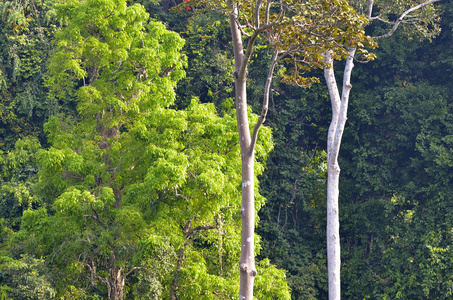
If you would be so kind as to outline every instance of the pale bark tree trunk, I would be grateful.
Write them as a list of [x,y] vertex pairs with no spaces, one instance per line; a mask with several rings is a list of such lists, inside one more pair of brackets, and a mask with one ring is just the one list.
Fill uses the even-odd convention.
[[[356,48],[352,48],[348,50],[349,56],[346,61],[343,77],[343,84],[341,98],[335,78],[333,66],[333,60],[330,52],[325,52],[325,62],[328,66],[324,70],[324,75],[328,88],[332,106],[332,120],[329,128],[327,145],[328,161],[327,205],[327,248],[328,270],[329,300],[339,300],[341,295],[340,264],[341,266],[340,247],[339,220],[339,182],[340,168],[338,162],[338,157],[343,133],[347,117],[347,113],[350,91],[352,87],[350,81],[352,70],[354,66],[353,62]],[[429,0],[412,7],[402,13],[389,31],[385,34],[373,38],[376,40],[387,38],[391,36],[410,13],[423,7],[442,0]],[[367,15],[368,19],[372,19],[374,0],[368,0],[368,4]]]
[[259,129],[265,121],[268,110],[269,95],[274,69],[279,58],[277,52],[275,52],[273,58],[265,84],[263,104],[261,113],[251,135],[248,120],[246,87],[247,73],[247,66],[253,51],[254,43],[259,33],[258,30],[249,38],[246,51],[244,54],[242,39],[242,33],[237,20],[237,6],[235,6],[230,16],[230,25],[232,34],[233,48],[235,64],[234,78],[235,84],[235,99],[238,131],[240,142],[242,170],[242,204],[241,213],[242,223],[240,268],[240,283],[239,300],[253,300],[253,291],[254,279],[256,275],[254,245],[255,206],[254,197],[254,176],[255,146],[257,141]]
[[256,273],[254,255],[254,225],[255,221],[254,200],[254,152],[251,148],[251,139],[247,111],[246,84],[247,71],[244,56],[241,33],[236,22],[236,16],[233,12],[230,18],[235,64],[234,78],[235,82],[235,98],[237,117],[237,123],[240,142],[242,169],[242,206],[241,211],[242,223],[240,267],[240,285],[239,300],[248,300],[253,298],[253,284]]
[[341,98],[338,88],[335,77],[333,66],[333,61],[329,52],[325,53],[325,62],[330,65],[324,69],[324,73],[328,88],[332,106],[332,118],[328,133],[327,147],[328,161],[327,203],[327,247],[328,269],[329,295],[329,300],[339,300],[341,296],[340,265],[341,264],[340,251],[339,212],[339,182],[340,168],[338,162],[338,157],[343,133],[347,117],[347,113],[349,97],[349,93],[352,87],[350,83],[350,79],[353,66],[353,60],[356,48],[349,49],[349,57],[347,58],[344,73],[343,87]]

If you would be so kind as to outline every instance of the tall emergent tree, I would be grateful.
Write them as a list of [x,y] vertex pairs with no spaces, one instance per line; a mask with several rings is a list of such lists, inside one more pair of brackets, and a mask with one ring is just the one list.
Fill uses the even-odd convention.
[[[51,204],[48,217],[46,209],[24,212],[22,232],[36,232],[37,227],[48,236],[39,242],[45,245],[42,255],[51,255],[62,265],[79,265],[89,271],[93,286],[100,282],[106,285],[108,299],[122,299],[125,279],[140,266],[134,258],[139,248],[140,237],[144,232],[143,220],[138,210],[124,206],[122,197],[128,178],[124,175],[127,157],[123,149],[127,142],[125,131],[132,135],[149,110],[169,106],[174,96],[173,89],[177,80],[182,77],[184,61],[178,51],[184,43],[177,34],[166,31],[160,23],[148,22],[148,16],[143,7],[137,5],[126,7],[126,1],[69,1],[58,8],[58,17],[69,25],[56,34],[56,48],[50,61],[47,83],[50,89],[50,99],[75,102],[77,109],[77,116],[52,117],[45,126],[52,148],[40,153],[39,195]],[[45,227],[36,224],[36,219],[44,220]],[[166,69],[174,71],[163,75]]]
[[[49,98],[55,101],[64,100],[74,105],[74,111],[51,117],[45,126],[51,148],[38,151],[39,161],[38,181],[33,192],[47,205],[24,211],[20,231],[13,236],[17,253],[29,253],[46,260],[56,283],[56,297],[79,299],[97,295],[110,299],[122,299],[125,295],[139,299],[194,299],[231,298],[238,289],[237,261],[239,254],[239,234],[240,176],[239,143],[231,110],[219,118],[213,105],[201,105],[195,99],[184,112],[168,108],[174,103],[176,82],[184,76],[185,57],[179,52],[185,42],[178,34],[168,31],[163,24],[148,20],[148,15],[141,5],[127,6],[126,0],[73,0],[58,7],[58,17],[68,25],[57,33],[48,72]],[[283,272],[263,261],[259,270],[265,277],[259,289],[260,298],[290,299]],[[256,155],[264,159],[272,147],[269,129],[264,131]],[[261,163],[256,165],[257,170],[263,170]]]
[[[343,75],[342,91],[341,96],[337,85],[333,65],[332,55],[336,54],[332,51],[326,51],[324,55],[324,73],[332,105],[332,120],[328,131],[327,148],[328,170],[327,193],[327,239],[329,286],[329,299],[334,300],[340,299],[340,266],[341,262],[340,257],[339,207],[339,182],[340,168],[338,162],[338,157],[343,133],[347,118],[347,113],[350,91],[352,87],[351,82],[351,75],[356,57],[357,46],[352,44],[349,48]],[[442,0],[416,1],[411,0],[398,2],[390,1],[370,1],[351,1],[358,9],[365,13],[369,22],[364,22],[362,26],[374,20],[391,25],[389,30],[373,38],[377,40],[390,37],[400,25],[405,25],[405,29],[412,35],[417,34],[423,38],[431,38],[440,32],[437,24],[439,20],[437,11],[433,4]]]
[[[270,90],[277,62],[282,62],[281,75],[285,81],[306,87],[319,80],[315,78],[305,78],[304,74],[314,68],[324,67],[323,53],[332,52],[332,58],[337,59],[349,56],[348,49],[353,46],[359,48],[366,60],[372,58],[363,47],[373,45],[371,38],[366,36],[363,29],[367,21],[365,17],[361,16],[345,1],[307,0],[288,0],[222,1],[186,0],[179,9],[191,10],[193,6],[202,10],[213,10],[222,12],[229,17],[235,65],[234,77],[235,85],[235,97],[237,124],[240,139],[242,170],[242,226],[240,272],[240,286],[239,299],[253,299],[253,280],[256,275],[254,256],[254,236],[255,216],[254,191],[256,186],[254,179],[255,149],[259,131],[267,116]],[[269,47],[271,55],[267,77],[265,81],[262,109],[259,119],[250,128],[247,103],[247,68],[256,49],[255,44],[259,40],[264,40]],[[248,41],[244,47],[244,40]]]

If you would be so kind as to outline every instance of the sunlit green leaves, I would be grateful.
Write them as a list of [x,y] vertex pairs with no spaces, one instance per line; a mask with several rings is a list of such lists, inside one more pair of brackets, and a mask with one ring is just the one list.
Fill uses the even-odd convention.
[[[143,7],[136,5],[126,7],[125,2],[115,4],[111,1],[85,1],[79,5],[74,1],[59,7],[59,16],[72,20],[66,28],[57,34],[57,50],[51,61],[49,68],[50,77],[47,83],[51,88],[50,97],[64,97],[75,96],[78,100],[79,112],[89,118],[110,109],[133,116],[141,110],[146,110],[160,105],[167,106],[174,101],[174,83],[184,75],[182,68],[185,63],[183,57],[178,53],[184,42],[177,34],[167,31],[163,25],[153,21],[147,22],[148,16]],[[119,113],[115,119],[103,114],[107,127],[117,126],[125,121],[119,118]],[[156,104],[155,99],[162,99]]]
[[[99,275],[109,281],[109,271],[119,266],[125,268],[125,273],[138,267],[135,287],[154,286],[167,289],[175,276],[180,276],[179,272],[199,272],[186,287],[182,280],[177,292],[197,299],[198,293],[192,288],[216,282],[225,295],[233,295],[237,281],[229,276],[237,265],[239,233],[240,182],[240,162],[235,119],[231,110],[221,118],[212,104],[201,104],[194,99],[185,112],[167,108],[175,99],[174,89],[176,82],[184,76],[185,58],[179,53],[184,41],[175,33],[169,32],[160,22],[146,22],[147,15],[139,5],[112,10],[113,1],[85,1],[68,3],[59,8],[59,16],[69,23],[56,37],[56,49],[49,68],[50,97],[71,97],[77,103],[77,116],[53,116],[45,126],[51,148],[39,151],[40,165],[38,191],[49,203],[54,213],[43,219],[47,227],[37,234],[41,243],[48,245],[43,251],[56,256],[55,263],[94,264]],[[259,143],[258,159],[264,159],[273,145],[266,129]],[[24,218],[24,227],[32,231],[38,219],[34,211],[29,211]],[[182,253],[189,259],[176,270],[174,253]],[[215,257],[220,257],[223,271],[217,272]],[[154,263],[163,265],[155,268],[158,273],[151,276]],[[161,247],[166,254],[160,258],[156,256]],[[263,166],[258,163],[256,167],[261,173]]]
[[[272,265],[268,259],[263,259],[265,260],[260,261],[257,269],[258,274],[256,279],[255,288],[255,293],[261,296],[259,299],[271,300],[275,298],[288,300],[292,298],[291,297],[287,285],[285,270],[278,269],[273,265]],[[270,277],[274,279],[269,282]]]

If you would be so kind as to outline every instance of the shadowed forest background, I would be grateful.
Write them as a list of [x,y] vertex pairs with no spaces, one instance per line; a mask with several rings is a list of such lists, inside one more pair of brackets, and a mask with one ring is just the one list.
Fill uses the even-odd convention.
[[[228,21],[212,11],[195,15],[189,5],[184,12],[169,11],[178,1],[124,1],[6,0],[0,3],[0,160],[2,184],[0,198],[0,299],[172,299],[236,299],[239,283],[240,217],[240,159],[234,111],[233,61]],[[431,41],[410,37],[399,31],[372,50],[377,60],[364,64],[355,62],[348,119],[340,154],[340,220],[342,271],[342,296],[346,299],[449,299],[453,293],[453,10],[452,2],[442,1],[441,34]],[[258,246],[255,294],[256,299],[327,299],[326,225],[326,138],[332,109],[324,81],[307,89],[286,84],[274,77],[268,116],[257,146],[257,171],[259,184],[257,238]],[[252,58],[248,79],[248,99],[251,111],[259,114],[270,53],[263,42],[256,42],[263,49]],[[322,70],[312,72],[322,79]]]

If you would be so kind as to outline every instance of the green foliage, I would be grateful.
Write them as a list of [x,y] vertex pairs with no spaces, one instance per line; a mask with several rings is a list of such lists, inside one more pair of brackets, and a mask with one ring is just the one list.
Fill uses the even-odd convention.
[[52,48],[50,41],[57,27],[56,23],[53,17],[55,0],[31,1],[4,0],[0,5],[0,21],[2,25],[0,32],[0,110],[1,133],[0,148],[7,150],[12,149],[15,141],[28,135],[33,135],[42,139],[42,125],[52,109],[45,98],[46,90],[43,86],[43,74],[46,70],[46,63],[49,53]]
[[[0,199],[0,299],[101,299],[109,296],[105,281],[121,267],[126,275],[125,298],[166,299],[176,277],[180,299],[235,299],[238,287],[240,167],[231,89],[232,84],[229,30],[224,17],[208,11],[196,15],[198,1],[184,2],[178,14],[168,12],[174,1],[140,1],[151,15],[179,31],[186,43],[160,23],[148,20],[147,12],[139,5],[128,6],[124,1],[62,1],[26,1],[6,0],[0,3],[0,133],[2,189]],[[416,33],[403,23],[403,31],[380,43],[374,64],[357,64],[349,118],[342,150],[341,214],[343,298],[352,299],[450,299],[452,287],[451,221],[452,113],[452,2],[444,1],[415,13]],[[260,133],[257,173],[262,172],[260,193],[269,200],[259,213],[260,254],[255,289],[256,299],[288,299],[288,284],[293,299],[327,299],[325,236],[325,140],[329,111],[328,98],[321,86],[306,91],[274,81],[268,117],[276,143],[264,169],[264,162],[271,147],[269,128]],[[263,32],[256,44],[261,51],[251,57],[248,92],[250,105],[256,112],[272,48],[265,46],[297,41],[306,61],[303,65],[312,69],[323,66],[307,33],[276,28]],[[375,1],[374,15],[390,21],[416,1]],[[367,34],[378,35],[389,31],[375,19],[367,28]],[[432,36],[438,32],[436,6],[444,9],[442,31],[438,39]],[[301,9],[330,6],[329,1],[308,1]],[[367,1],[348,1],[358,12],[365,12]],[[430,44],[407,40],[407,35],[433,38]],[[291,61],[277,66],[278,74],[290,74]],[[329,10],[320,10],[308,20],[319,23]],[[343,36],[361,34],[359,28],[344,28]],[[225,1],[204,1],[205,7],[225,5]],[[361,23],[352,10],[346,21]],[[343,22],[340,8],[330,16]],[[257,209],[264,204],[264,197],[257,195]],[[49,144],[44,141],[42,131],[44,121]],[[42,150],[38,141],[51,147]],[[168,109],[174,106],[188,110]]]
[[[355,64],[358,71],[352,81],[354,92],[351,96],[351,106],[340,156],[342,171],[340,202],[342,250],[342,297],[349,299],[448,299],[450,285],[449,256],[450,225],[447,220],[449,215],[449,157],[450,99],[448,59],[441,62],[439,57],[446,44],[451,45],[450,14],[444,14],[446,30],[430,44],[407,40],[407,35],[396,33],[393,38],[382,41],[376,51],[377,60],[371,64]],[[316,172],[319,185],[315,194],[308,175],[310,168],[304,167],[304,158],[311,157],[317,147],[323,148],[328,123],[325,116],[329,116],[329,102],[319,99],[320,91],[310,91],[302,103],[295,101],[300,93],[278,84],[271,104],[269,119],[274,127],[275,153],[271,154],[262,180],[261,191],[269,200],[261,213],[261,222],[258,230],[263,238],[261,255],[287,270],[293,299],[326,299],[327,295],[324,243],[325,235],[322,173]],[[322,166],[322,160],[317,160],[315,170]],[[311,203],[319,203],[311,210],[307,209]],[[373,23],[369,30],[378,30]],[[392,197],[400,201],[391,202]],[[443,4],[448,8],[452,4]]]
[[[118,157],[122,163],[111,172],[108,166],[101,169],[104,157],[90,154],[86,148],[77,153],[55,148],[42,152],[41,181],[47,189],[61,192],[53,204],[54,215],[48,217],[45,211],[26,211],[22,220],[22,230],[41,235],[37,243],[48,247],[42,253],[53,253],[55,263],[64,264],[75,254],[83,265],[96,264],[98,275],[112,267],[108,262],[114,252],[115,264],[128,270],[134,267],[146,268],[155,260],[161,265],[180,251],[186,258],[181,270],[179,292],[183,295],[200,295],[198,285],[204,286],[203,294],[210,290],[227,295],[234,292],[237,278],[231,275],[237,267],[240,217],[237,213],[240,203],[240,167],[234,117],[229,115],[219,118],[213,105],[203,105],[193,102],[186,111],[160,110],[148,112],[143,120],[117,138],[122,146]],[[136,287],[141,289],[150,284],[165,287],[174,275],[174,261],[161,267],[157,275],[151,276],[145,271],[136,275]],[[169,237],[163,259],[156,258],[155,242],[143,242],[145,237],[158,241]],[[264,143],[258,155],[263,156],[268,150],[269,144]],[[98,179],[94,184],[85,180],[90,175]],[[116,177],[114,181],[98,172],[103,172]],[[263,140],[269,141],[265,130]],[[97,160],[96,168],[89,167]],[[258,162],[257,171],[263,170]],[[62,135],[69,134],[60,130]],[[222,268],[213,267],[220,264]]]
[[188,20],[187,31],[182,33],[186,38],[186,44],[184,48],[184,52],[188,58],[188,62],[187,77],[181,81],[177,89],[177,104],[181,107],[185,107],[189,104],[192,97],[197,97],[202,102],[207,102],[214,103],[218,109],[230,108],[227,103],[229,98],[233,96],[233,77],[230,75],[234,72],[234,67],[229,44],[230,27],[224,18],[220,18],[212,12],[207,12],[204,14],[194,15]]
[[33,178],[37,172],[37,157],[36,153],[41,146],[36,138],[24,138],[16,141],[15,148],[4,155],[0,159],[1,172],[2,176],[0,203],[0,218],[7,220],[9,227],[17,230],[20,224],[20,220],[23,211],[31,207],[37,200],[30,191],[30,187],[34,180]]
[[[184,73],[181,69],[185,63],[179,52],[184,42],[176,34],[165,30],[164,25],[153,21],[148,22],[148,15],[142,6],[136,5],[127,7],[125,2],[100,1],[100,3],[88,1],[81,6],[75,1],[61,6],[58,16],[63,20],[72,20],[66,28],[57,34],[56,52],[50,61],[49,70],[50,77],[46,84],[52,87],[49,92],[51,97],[70,99],[76,98],[79,111],[87,118],[100,117],[106,127],[119,126],[126,122],[123,118],[133,117],[142,109],[150,109],[157,106],[167,106],[173,102],[175,82],[182,78]],[[113,119],[109,116],[101,115],[109,110],[122,111],[121,118]],[[156,104],[156,99],[162,99]]]
[[[373,94],[363,99],[353,107],[355,118],[351,125],[355,130],[350,131],[354,138],[347,143],[345,159],[352,163],[344,168],[347,180],[343,182],[349,192],[344,199],[358,199],[345,203],[346,210],[343,222],[344,242],[348,247],[356,247],[344,257],[345,264],[344,271],[348,283],[346,294],[350,297],[421,299],[431,298],[448,299],[451,292],[449,243],[451,239],[450,208],[449,202],[451,181],[449,173],[445,168],[449,168],[448,137],[450,133],[451,105],[447,100],[447,90],[425,83],[384,89],[378,102]],[[353,144],[356,151],[347,151]],[[362,292],[372,285],[371,291]]]
[[46,275],[47,271],[43,260],[38,259],[25,255],[21,259],[16,260],[3,256],[0,257],[0,281],[2,285],[0,289],[0,295],[1,299],[55,299],[56,293],[50,281],[50,278]]
[[[51,148],[37,151],[39,170],[35,191],[48,207],[24,211],[20,231],[11,238],[18,250],[34,253],[40,257],[49,257],[48,263],[57,281],[56,290],[59,297],[71,295],[109,297],[114,286],[135,297],[144,299],[167,298],[171,289],[176,289],[177,294],[188,299],[215,299],[220,294],[230,298],[236,293],[238,281],[237,263],[240,237],[240,159],[234,111],[229,110],[219,117],[214,106],[193,100],[184,112],[168,108],[175,100],[175,83],[184,76],[185,58],[179,53],[184,42],[177,34],[169,31],[160,23],[148,20],[148,15],[140,5],[127,6],[125,1],[97,1],[69,2],[58,7],[57,17],[69,24],[56,35],[55,50],[50,60],[47,83],[50,98],[76,102],[77,114],[51,116],[45,127]],[[263,163],[272,146],[269,129],[263,129],[257,148],[257,158]],[[276,288],[266,291],[267,295],[278,294],[287,287],[281,282]],[[256,173],[260,174],[264,168],[262,163],[256,163]],[[282,281],[284,274],[277,272],[271,278]],[[125,287],[116,282],[117,275],[127,283]],[[258,196],[257,209],[265,200]],[[90,284],[97,292],[86,289]]]
[[[273,265],[272,265],[268,259],[264,259],[259,262],[257,269],[257,273],[258,273],[254,288],[254,294],[257,295],[257,299],[267,300],[280,299],[287,300],[291,299],[291,297],[287,285],[285,273],[285,270],[278,269]],[[273,280],[269,282],[269,278],[272,278]]]
[[283,85],[279,85],[277,90],[286,92],[283,94],[274,92],[274,96],[269,118],[273,131],[275,142],[275,150],[271,153],[267,164],[267,168],[260,179],[261,184],[260,192],[269,200],[260,212],[261,221],[256,230],[263,238],[260,257],[267,257],[279,267],[287,270],[287,278],[293,299],[325,299],[327,295],[327,282],[326,253],[324,245],[325,235],[325,213],[326,155],[321,146],[326,142],[321,139],[324,135],[328,121],[326,112],[328,101],[325,91],[316,86],[309,90],[300,91],[285,89]]
[[33,168],[36,163],[36,154],[38,150],[41,146],[39,142],[36,138],[32,138],[19,139],[16,141],[14,150],[8,152],[5,156],[1,158],[0,162],[2,167],[2,182],[23,182],[29,179],[36,173],[36,169]]

